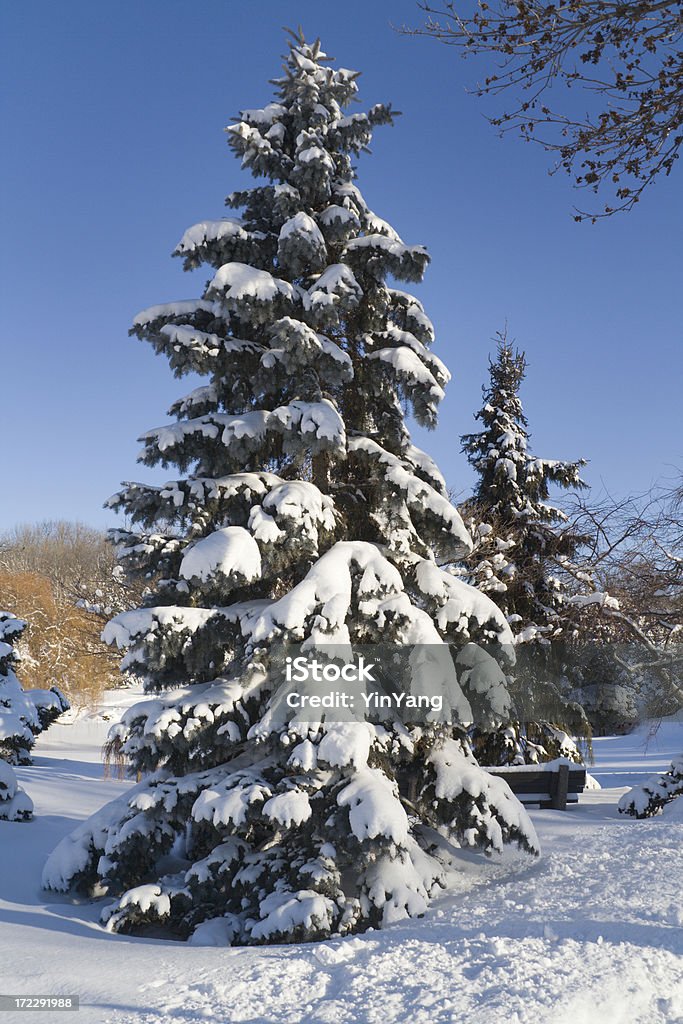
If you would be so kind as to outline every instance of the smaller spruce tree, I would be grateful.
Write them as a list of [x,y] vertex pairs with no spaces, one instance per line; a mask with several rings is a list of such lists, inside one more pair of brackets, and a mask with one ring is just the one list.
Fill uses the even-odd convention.
[[490,381],[483,389],[484,404],[475,417],[482,423],[482,430],[462,436],[462,449],[479,476],[473,496],[463,507],[464,517],[476,544],[465,561],[468,580],[489,596],[504,612],[514,633],[519,659],[511,685],[518,719],[493,732],[477,729],[474,738],[479,759],[488,764],[535,762],[565,755],[580,761],[580,757],[566,730],[587,738],[589,727],[580,705],[567,701],[554,681],[560,678],[566,657],[567,626],[575,613],[575,589],[591,584],[574,565],[575,556],[586,538],[572,528],[565,513],[549,501],[552,485],[568,490],[586,488],[579,473],[586,460],[572,462],[539,458],[530,451],[528,425],[519,393],[527,368],[525,353],[514,350],[505,331],[497,334],[497,358],[489,360]]
[[19,786],[12,765],[30,764],[30,752],[37,734],[45,728],[70,706],[59,690],[23,690],[14,670],[18,658],[14,645],[26,628],[26,623],[11,613],[0,612],[0,820],[27,820],[32,816],[33,805],[30,799]]

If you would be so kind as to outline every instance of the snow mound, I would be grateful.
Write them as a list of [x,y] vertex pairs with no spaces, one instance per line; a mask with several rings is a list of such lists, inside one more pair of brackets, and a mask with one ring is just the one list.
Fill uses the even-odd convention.
[[180,576],[187,580],[198,579],[205,582],[219,573],[227,577],[234,574],[248,581],[258,578],[261,573],[261,558],[258,545],[250,533],[245,528],[233,526],[216,531],[194,544],[186,550],[180,565]]

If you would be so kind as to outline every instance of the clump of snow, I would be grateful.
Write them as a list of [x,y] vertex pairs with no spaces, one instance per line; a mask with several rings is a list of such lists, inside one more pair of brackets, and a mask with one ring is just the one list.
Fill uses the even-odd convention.
[[195,435],[213,439],[221,438],[221,442],[227,447],[235,441],[250,441],[255,444],[262,440],[266,432],[270,414],[263,410],[255,410],[238,415],[228,415],[213,413],[205,416],[165,425],[146,432],[138,438],[149,445],[154,444],[160,453],[182,446],[186,439]]
[[108,644],[114,644],[121,649],[126,648],[138,638],[146,635],[158,627],[195,632],[203,626],[211,616],[215,614],[215,610],[180,606],[163,606],[159,607],[137,609],[120,613],[107,623],[102,633],[102,639]]
[[281,517],[290,519],[305,526],[305,522],[308,517],[331,531],[334,527],[334,502],[328,495],[324,495],[315,485],[307,481],[284,481],[270,490],[263,502],[264,507]]
[[379,234],[384,236],[402,244],[402,240],[393,227],[385,220],[375,214],[369,210],[364,217],[364,228],[368,235]]
[[361,236],[350,240],[346,245],[346,250],[351,251],[359,249],[376,249],[402,258],[407,253],[417,253],[426,255],[426,250],[424,246],[406,246],[394,232],[395,237],[391,237],[386,234],[374,233]]
[[269,273],[239,262],[230,262],[220,268],[208,286],[207,293],[210,297],[220,297],[234,305],[244,301],[253,300],[260,303],[269,304],[278,297],[284,297],[292,302],[296,302],[297,294],[295,288],[287,282],[274,277]]
[[405,842],[408,834],[408,819],[405,811],[399,800],[394,784],[378,769],[367,767],[356,772],[349,783],[340,790],[337,800],[340,806],[349,807],[349,819],[352,832],[361,841],[382,836],[390,839],[397,844]]
[[289,935],[303,928],[308,932],[318,929],[323,930],[333,918],[335,907],[331,900],[312,890],[301,890],[295,894],[274,892],[261,902],[264,918],[252,927],[251,934],[257,940]]
[[280,118],[286,114],[286,108],[281,104],[272,101],[263,108],[247,109],[240,111],[240,115],[243,120],[255,125],[262,126],[271,126],[273,122]]
[[278,794],[271,798],[264,804],[262,812],[265,817],[277,822],[290,829],[293,825],[300,825],[311,817],[312,810],[307,793],[299,789],[293,789]]
[[328,152],[319,146],[315,145],[309,145],[305,148],[300,150],[297,156],[298,162],[305,165],[313,163],[331,172],[335,170],[334,160]]
[[367,722],[336,722],[327,724],[326,732],[318,745],[316,761],[320,761],[333,767],[344,767],[351,765],[360,768],[367,765],[368,757],[372,740],[375,732]]
[[175,252],[180,254],[190,252],[207,243],[228,238],[237,238],[244,240],[250,236],[240,220],[225,218],[220,220],[209,220],[198,223],[186,230],[176,248]]
[[213,313],[215,308],[213,302],[201,299],[190,299],[155,305],[144,310],[137,314],[133,321],[134,327],[143,327],[160,320],[191,315],[200,311]]
[[329,266],[317,279],[308,291],[308,297],[311,308],[324,313],[333,312],[336,306],[343,310],[350,310],[356,307],[363,297],[363,292],[350,267],[343,264],[335,264]]
[[198,579],[205,582],[219,573],[227,577],[234,574],[248,581],[259,578],[261,573],[261,559],[259,547],[251,534],[242,527],[231,526],[217,531],[198,541],[185,550],[180,566],[180,576],[187,580]]
[[415,296],[397,289],[386,289],[394,306],[394,317],[401,322],[401,326],[417,334],[420,340],[428,344],[434,340],[435,334],[433,324],[426,314],[423,306]]
[[224,948],[231,945],[233,939],[239,927],[232,914],[225,917],[213,918],[203,922],[197,926],[188,940],[188,944],[196,946],[211,946]]
[[408,444],[405,449],[404,454],[406,459],[415,467],[416,471],[426,477],[439,492],[445,495],[447,491],[445,480],[438,467],[432,458],[420,449],[412,444]]
[[566,598],[566,603],[572,605],[582,607],[596,604],[603,608],[618,610],[620,606],[618,600],[606,593],[596,591],[591,593],[583,595],[572,595]]
[[306,236],[316,244],[324,246],[324,240],[315,220],[303,211],[300,211],[282,225],[278,239],[282,240],[292,235]]
[[280,425],[284,432],[295,432],[318,443],[314,448],[333,447],[342,452],[346,449],[346,436],[344,422],[334,403],[327,398],[317,402],[293,401],[288,405],[277,408],[271,413],[271,422]]
[[324,628],[326,643],[348,643],[350,639],[346,622],[351,604],[354,577],[359,579],[359,590],[367,595],[366,606],[367,614],[373,614],[371,594],[375,594],[375,601],[381,600],[383,594],[402,592],[402,580],[399,572],[379,551],[374,545],[362,542],[338,542],[319,559],[300,583],[255,618],[249,629],[252,640],[261,642],[285,630],[291,637],[303,639],[305,626],[314,614],[319,629]]
[[217,828],[231,823],[236,826],[242,825],[254,804],[260,808],[272,795],[271,789],[262,779],[247,771],[243,772],[236,771],[220,780],[216,785],[202,790],[192,808],[192,817],[196,822],[209,821]]

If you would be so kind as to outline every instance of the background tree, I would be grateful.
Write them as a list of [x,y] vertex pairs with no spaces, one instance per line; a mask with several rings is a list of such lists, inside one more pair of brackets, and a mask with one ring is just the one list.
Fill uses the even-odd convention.
[[62,521],[46,521],[36,524],[21,524],[0,535],[0,605],[31,622],[32,628],[19,640],[18,650],[22,659],[22,676],[27,686],[48,689],[55,685],[66,691],[74,703],[92,705],[104,689],[122,684],[116,654],[101,640],[101,631],[112,614],[138,604],[145,582],[133,583],[118,565],[105,533],[82,524]]
[[488,550],[503,557],[474,567],[475,576],[482,587],[497,595],[494,599],[528,641],[541,634],[550,637],[558,630],[564,602],[561,582],[557,575],[561,566],[574,558],[586,538],[578,533],[563,510],[549,502],[551,486],[572,491],[586,487],[579,474],[585,460],[571,462],[538,458],[529,449],[528,425],[519,393],[526,371],[525,354],[515,351],[504,332],[497,335],[497,352],[495,360],[489,360],[490,382],[483,390],[484,404],[474,417],[482,423],[482,430],[462,436],[462,450],[478,475],[472,499],[465,507],[477,525],[478,550],[469,556],[471,562]]
[[[679,0],[570,0],[556,4],[540,0],[500,0],[471,2],[447,0],[439,4],[418,3],[430,16],[423,28],[403,30],[432,37],[460,49],[463,55],[484,55],[488,69],[477,95],[515,94],[512,107],[489,120],[503,131],[516,130],[527,140],[538,142],[559,157],[559,165],[572,175],[577,186],[609,194],[602,214],[577,213],[576,220],[630,209],[659,176],[668,175],[678,157],[683,135],[683,12]],[[572,90],[561,103],[558,89],[563,84]],[[583,104],[587,92],[591,110],[584,115]]]
[[580,568],[594,579],[598,590],[610,594],[613,599],[595,606],[600,613],[598,623],[593,616],[591,626],[596,656],[600,663],[598,673],[587,673],[579,697],[600,731],[624,728],[643,718],[657,720],[683,707],[683,489],[659,485],[645,495],[616,500],[606,495],[601,501],[576,501],[570,512],[576,529],[591,538],[583,550]]
[[0,611],[0,819],[16,821],[30,819],[33,809],[32,803],[18,784],[12,766],[30,764],[30,752],[37,735],[59,717],[69,706],[68,702],[57,688],[50,690],[23,690],[15,672],[17,657],[14,646],[26,628],[26,623],[12,614]]
[[462,437],[462,447],[478,476],[473,496],[461,509],[476,543],[464,562],[467,579],[489,595],[503,611],[514,632],[519,661],[514,672],[515,719],[500,731],[479,730],[476,734],[477,750],[486,763],[545,760],[563,754],[579,757],[565,730],[586,736],[590,730],[579,705],[564,699],[556,684],[562,678],[567,634],[575,629],[577,589],[593,591],[589,574],[574,569],[575,559],[586,538],[577,531],[564,511],[549,502],[552,485],[567,490],[585,488],[579,472],[585,460],[570,462],[538,458],[529,449],[528,426],[519,393],[526,371],[526,355],[514,350],[505,332],[497,334],[497,357],[489,362],[490,382],[483,388],[484,406],[475,414],[483,429]]
[[0,568],[14,573],[31,574],[43,577],[48,580],[59,603],[85,607],[94,614],[98,614],[104,624],[114,614],[138,603],[141,595],[138,583],[127,577],[118,563],[105,532],[82,523],[60,520],[47,520],[34,524],[20,524],[0,534]]
[[[508,624],[494,603],[441,568],[472,544],[434,462],[412,444],[404,417],[407,405],[420,423],[431,426],[449,373],[430,350],[434,328],[416,298],[387,284],[387,277],[420,281],[429,257],[421,246],[409,246],[368,207],[354,180],[353,158],[368,147],[374,126],[392,122],[391,108],[379,104],[366,113],[343,113],[357,93],[356,72],[332,68],[321,48],[297,35],[291,45],[274,103],[245,111],[227,133],[241,164],[268,182],[227,198],[243,218],[199,223],[186,232],[176,250],[189,270],[208,264],[211,276],[201,298],[156,306],[136,316],[134,331],[167,357],[176,376],[198,371],[208,382],[174,404],[175,422],[145,433],[142,462],[176,466],[182,475],[162,486],[128,483],[116,502],[135,526],[116,535],[124,565],[158,581],[140,609],[117,616],[106,629],[109,639],[128,649],[124,662],[156,696],[130,710],[113,736],[143,782],[65,839],[47,863],[44,882],[55,888],[97,883],[113,898],[104,915],[109,928],[127,932],[161,924],[177,935],[237,943],[301,941],[357,931],[421,912],[444,885],[448,846],[439,836],[490,851],[512,841],[533,852],[537,844],[528,817],[506,787],[477,767],[461,728],[473,715],[468,693],[493,716],[505,711],[507,696],[501,667],[474,641],[510,642]],[[356,721],[320,709],[292,718],[280,702],[283,658],[293,642],[316,657],[379,642],[414,651],[414,681],[440,688],[448,708],[443,719]],[[462,687],[454,679],[449,642],[457,646]]]

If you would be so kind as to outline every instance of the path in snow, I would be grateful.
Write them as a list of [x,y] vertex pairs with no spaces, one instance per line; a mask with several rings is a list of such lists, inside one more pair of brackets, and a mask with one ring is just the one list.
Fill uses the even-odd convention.
[[[646,752],[639,736],[597,740],[595,775],[604,782],[617,776],[623,787],[587,793],[577,809],[532,812],[544,849],[544,859],[511,874],[509,865],[479,865],[464,859],[461,892],[442,897],[424,918],[358,937],[319,944],[243,949],[200,948],[174,942],[109,935],[98,926],[99,905],[39,891],[40,871],[46,855],[73,824],[122,791],[128,783],[103,779],[98,753],[108,724],[100,719],[77,719],[73,725],[55,725],[38,740],[36,765],[18,771],[37,808],[31,824],[3,823],[0,827],[0,993],[79,994],[82,1004],[74,1024],[192,1024],[203,1021],[267,1024],[514,1024],[683,1024],[683,825],[664,821],[636,822],[617,817],[615,805],[624,785],[661,766],[683,746],[683,724],[668,724]],[[0,1024],[54,1024],[54,1015],[5,1013]]]

